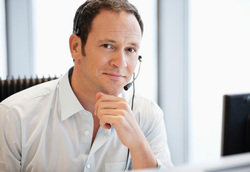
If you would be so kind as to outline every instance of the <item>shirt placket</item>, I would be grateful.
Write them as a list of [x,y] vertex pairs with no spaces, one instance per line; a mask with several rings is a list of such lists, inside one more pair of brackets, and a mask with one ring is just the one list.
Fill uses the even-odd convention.
[[84,165],[84,171],[94,171],[92,170],[94,167],[94,163],[93,159],[92,161],[88,159],[91,148],[91,145],[93,133],[93,118],[91,113],[89,112],[84,112],[83,116],[82,114],[83,119],[81,133],[81,142],[82,152],[81,152],[83,157]]

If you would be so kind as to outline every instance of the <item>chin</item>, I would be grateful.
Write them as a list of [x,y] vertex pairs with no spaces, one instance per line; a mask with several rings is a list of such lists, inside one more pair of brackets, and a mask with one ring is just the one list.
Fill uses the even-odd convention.
[[124,89],[120,88],[121,89],[113,88],[115,89],[110,88],[108,89],[106,89],[103,93],[110,95],[118,96],[122,91]]

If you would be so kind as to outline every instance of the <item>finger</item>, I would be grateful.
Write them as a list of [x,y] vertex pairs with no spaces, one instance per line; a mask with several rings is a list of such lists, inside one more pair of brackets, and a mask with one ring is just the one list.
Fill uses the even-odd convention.
[[115,99],[117,98],[114,96],[104,94],[104,93],[99,92],[96,94],[97,102],[95,106],[95,115],[99,114],[98,113],[98,109],[100,109],[100,104],[106,102],[119,101]]
[[[126,99],[125,99],[121,97],[117,97],[115,96],[102,94],[99,98],[96,104],[98,105],[96,106],[101,106],[101,108],[119,108],[123,109],[127,107],[127,103]],[[99,96],[99,95],[100,94],[96,95]]]
[[98,92],[96,95],[97,100],[99,100],[103,94],[104,93]]
[[[109,129],[111,128],[111,124],[115,123],[114,117],[116,117],[118,113],[117,110],[115,113],[113,110],[113,113],[109,111],[110,112],[102,112],[98,114],[98,117],[100,121],[99,122],[100,126],[101,126],[105,129]],[[101,110],[104,111],[108,111],[106,110]]]
[[109,95],[102,93],[99,92],[95,95],[98,96],[98,100],[105,102],[113,101],[116,102],[114,101],[119,101],[120,99],[124,99],[122,97],[118,97],[113,95]]
[[98,111],[99,104],[102,102],[106,102],[117,101],[119,101],[115,99],[117,98],[114,96],[104,94],[104,93],[99,92],[96,94],[97,102],[95,105],[95,110],[94,114],[97,115]]
[[121,108],[126,108],[126,104],[127,104],[126,100],[124,98],[118,97],[112,95],[108,95],[98,92],[96,95],[96,97],[98,100],[95,106],[95,110],[94,114],[96,115],[98,114],[98,110],[104,108],[111,108],[109,109],[118,108],[119,106],[120,105],[116,103],[118,102],[125,102],[121,104],[125,104],[124,105],[119,107]]
[[94,115],[97,115],[97,110],[99,102],[99,99],[102,97],[103,93],[99,92],[96,94],[97,102],[95,105],[95,108]]
[[109,124],[113,124],[115,122],[113,117],[123,118],[125,119],[126,114],[125,116],[126,111],[118,109],[108,110],[110,109],[103,109],[99,111],[98,116],[98,117],[100,121],[100,125],[104,128],[106,128],[106,125]]
[[102,109],[98,111],[98,115],[96,115],[100,118],[102,118],[104,116],[125,116],[127,112],[125,110],[119,109]]
[[126,103],[128,102],[99,102],[98,105],[98,109],[110,109],[110,110],[115,109],[119,109],[128,110],[126,109],[130,106]]
[[105,125],[100,125],[105,129],[111,129],[111,124],[107,123],[103,124]]
[[124,120],[125,118],[121,116],[105,115],[104,116],[103,115],[101,119],[100,117],[100,126],[101,126],[105,129],[110,129],[112,124],[113,125],[115,126],[118,125],[122,125],[122,122],[126,121]]
[[96,107],[96,114],[100,120],[101,116],[106,115],[111,115],[116,116],[120,115],[125,116],[125,115],[129,110],[130,112],[130,108],[129,105],[125,102],[100,102],[98,105],[97,109]]

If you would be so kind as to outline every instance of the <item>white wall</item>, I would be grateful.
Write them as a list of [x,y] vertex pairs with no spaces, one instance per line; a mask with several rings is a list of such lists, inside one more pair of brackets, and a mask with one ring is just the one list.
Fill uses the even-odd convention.
[[214,160],[220,158],[221,140],[222,116],[222,98],[224,94],[233,93],[250,93],[250,1],[244,0],[190,0],[190,14],[189,57],[189,71],[190,75],[189,98],[190,105],[189,118],[189,162],[197,162]]
[[249,49],[250,45],[250,1],[242,0],[160,0],[159,37],[159,102],[165,113],[165,117],[170,149],[172,156],[173,164],[178,165],[185,163],[196,163],[216,160],[220,158],[222,118],[222,98],[224,94],[233,93],[241,93],[250,92],[250,81],[249,77],[250,71],[250,53]]
[[188,8],[186,0],[161,0],[159,4],[159,52],[159,103],[165,114],[165,120],[168,137],[168,141],[172,158],[173,164],[178,165],[187,162],[188,132],[187,127],[188,123],[187,118],[187,112],[188,104],[187,100],[188,92],[188,78],[187,39],[187,14]]
[[144,33],[142,39],[140,51],[140,55],[141,53],[143,60],[142,58],[141,70],[138,78],[136,82],[136,91],[138,94],[142,94],[143,96],[153,100],[157,101],[158,97],[157,92],[158,94],[158,80],[157,75],[158,69],[157,71],[158,60],[157,47],[158,49],[157,38],[157,1],[155,0],[130,0],[130,2],[136,6],[141,16],[144,23]]
[[40,1],[36,0],[33,0],[33,24],[34,56],[34,73],[40,77],[45,76],[61,76],[73,65],[73,61],[71,57],[68,44],[69,36],[71,35],[73,26],[73,20],[75,12],[79,5],[82,1],[77,0],[73,1],[47,0]]

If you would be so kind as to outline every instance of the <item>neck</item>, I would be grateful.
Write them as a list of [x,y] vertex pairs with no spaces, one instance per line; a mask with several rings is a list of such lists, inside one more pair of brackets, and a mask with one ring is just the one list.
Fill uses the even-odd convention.
[[73,73],[70,77],[70,83],[73,91],[79,101],[84,108],[86,110],[92,113],[93,115],[94,111],[95,105],[97,101],[96,96],[96,92],[92,91],[88,91],[90,90],[84,88],[80,80],[73,71]]
[[96,96],[96,92],[92,91],[88,91],[90,90],[85,88],[84,87],[81,81],[77,75],[75,71],[74,70],[72,74],[70,77],[70,83],[73,91],[83,108],[91,113],[93,117],[94,123],[92,141],[91,145],[92,145],[95,139],[99,126],[99,118],[94,114],[95,110],[95,105],[97,101]]

